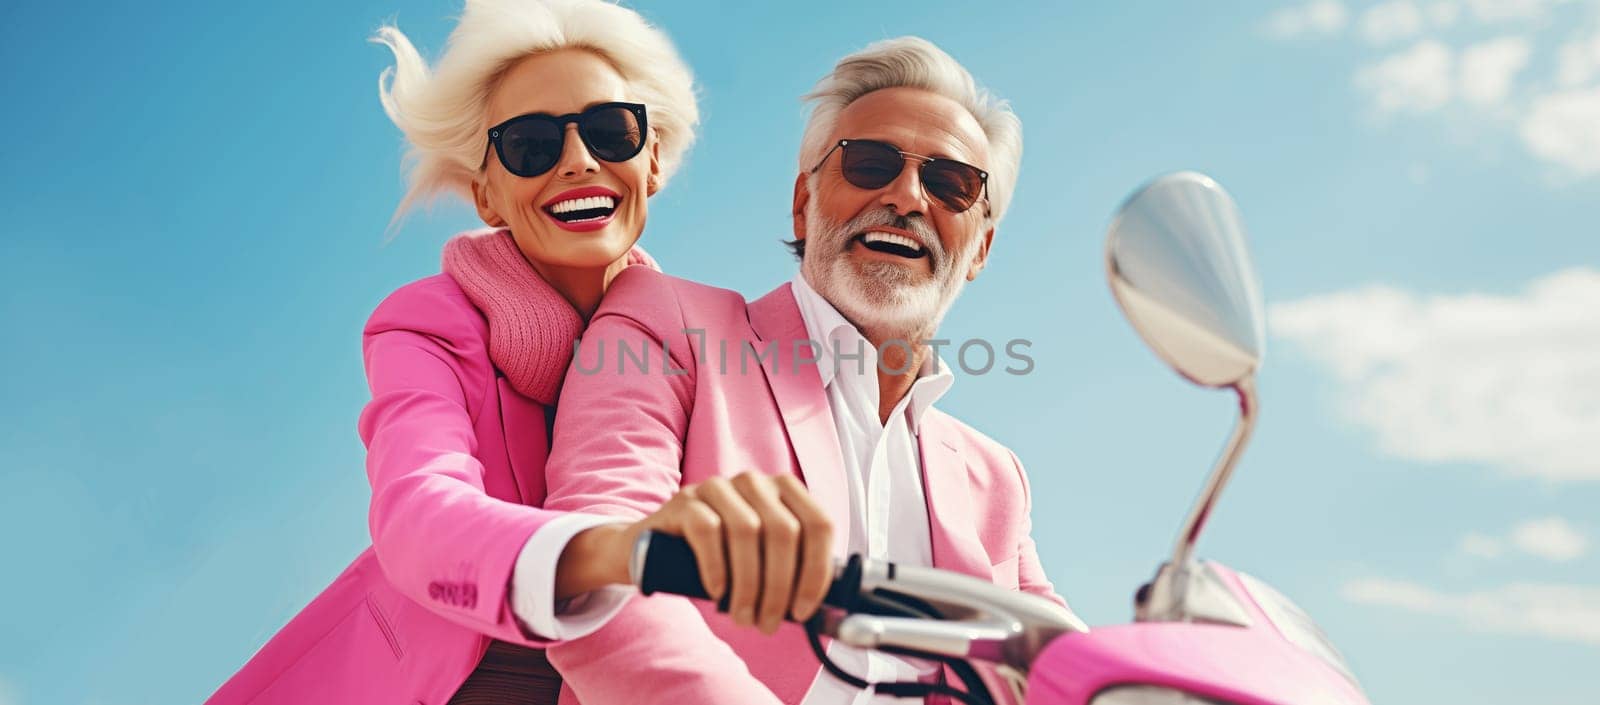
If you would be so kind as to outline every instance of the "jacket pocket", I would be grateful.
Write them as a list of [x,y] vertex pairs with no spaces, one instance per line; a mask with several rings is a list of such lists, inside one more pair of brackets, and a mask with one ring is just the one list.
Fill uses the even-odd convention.
[[394,656],[397,660],[403,657],[403,650],[390,619],[380,606],[369,593],[365,600],[366,605],[380,632],[387,642]]
[[401,677],[399,642],[386,615],[369,593],[350,606],[344,616],[319,639],[281,668],[276,676],[248,702],[263,704],[409,702],[408,681]]

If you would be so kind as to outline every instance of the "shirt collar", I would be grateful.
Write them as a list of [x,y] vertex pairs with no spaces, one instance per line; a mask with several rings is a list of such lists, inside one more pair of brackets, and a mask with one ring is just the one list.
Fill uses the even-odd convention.
[[[832,353],[836,344],[840,350],[848,352],[855,348],[858,340],[863,348],[870,347],[857,329],[837,311],[835,307],[812,288],[802,275],[797,273],[791,283],[796,302],[803,320],[807,339],[823,347],[818,355],[817,370],[822,384],[825,388],[832,383],[837,371],[837,361]],[[868,350],[868,355],[876,355]]]
[[[807,282],[800,272],[791,281],[792,290],[804,324],[807,338],[823,348],[818,353],[817,369],[820,381],[825,389],[835,382],[838,372],[838,362],[833,353],[836,348],[846,353],[853,353],[859,345],[864,351],[865,359],[859,363],[849,359],[850,364],[859,364],[872,373],[877,366],[877,352],[857,328]],[[926,358],[916,380],[910,388],[908,409],[910,430],[918,433],[921,418],[931,406],[951,388],[955,379],[951,368],[940,356],[934,355]],[[871,381],[875,388],[876,378]]]

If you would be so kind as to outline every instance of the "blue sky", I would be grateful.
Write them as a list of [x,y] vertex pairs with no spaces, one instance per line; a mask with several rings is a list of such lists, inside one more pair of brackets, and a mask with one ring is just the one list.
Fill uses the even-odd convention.
[[[637,3],[675,38],[701,83],[703,132],[683,171],[653,203],[644,242],[670,272],[757,295],[793,274],[783,247],[802,113],[797,97],[841,55],[882,37],[917,33],[942,45],[1017,109],[1027,132],[1021,184],[986,271],[946,319],[948,337],[1032,338],[1036,373],[961,378],[941,405],[1018,450],[1034,479],[1036,537],[1051,578],[1092,625],[1126,621],[1133,588],[1153,572],[1232,420],[1227,396],[1188,387],[1144,350],[1107,295],[1100,253],[1110,212],[1134,186],[1161,172],[1194,168],[1213,174],[1240,202],[1271,314],[1261,425],[1200,551],[1272,582],[1319,618],[1378,702],[1594,704],[1600,628],[1600,227],[1600,3],[1524,0],[1196,3]],[[455,2],[390,0],[337,3],[6,4],[1,10],[0,264],[4,406],[0,406],[0,557],[0,705],[172,703],[201,701],[365,545],[365,480],[354,420],[366,397],[358,350],[360,324],[388,290],[436,271],[441,242],[474,224],[469,210],[448,203],[412,218],[386,243],[384,228],[402,191],[399,135],[379,109],[375,82],[389,55],[364,39],[391,17],[432,57],[443,47]]]

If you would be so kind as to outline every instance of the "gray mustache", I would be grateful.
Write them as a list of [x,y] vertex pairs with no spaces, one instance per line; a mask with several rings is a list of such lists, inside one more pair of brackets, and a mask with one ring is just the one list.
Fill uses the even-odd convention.
[[924,218],[898,215],[887,209],[879,209],[860,214],[843,224],[839,229],[838,234],[842,240],[841,249],[848,247],[850,236],[872,227],[893,227],[915,233],[928,250],[936,269],[946,261],[946,254],[936,231]]

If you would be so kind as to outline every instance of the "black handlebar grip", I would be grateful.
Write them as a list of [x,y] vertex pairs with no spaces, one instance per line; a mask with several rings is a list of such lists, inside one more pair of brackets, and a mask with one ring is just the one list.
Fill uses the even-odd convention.
[[[708,600],[709,596],[705,591],[694,553],[684,538],[658,532],[651,532],[638,587],[644,595],[661,592]],[[728,596],[726,592],[718,605],[719,610],[726,611],[728,604]]]
[[[661,592],[705,600],[710,598],[705,591],[694,554],[686,540],[681,537],[652,531],[647,533],[649,537],[639,577],[639,588],[644,595]],[[850,612],[900,614],[896,611],[882,612],[861,602],[860,595],[864,565],[860,555],[852,555],[833,580],[822,603]],[[727,612],[729,597],[726,592],[718,604],[719,611]],[[894,566],[890,563],[887,568],[889,576],[893,576]]]

